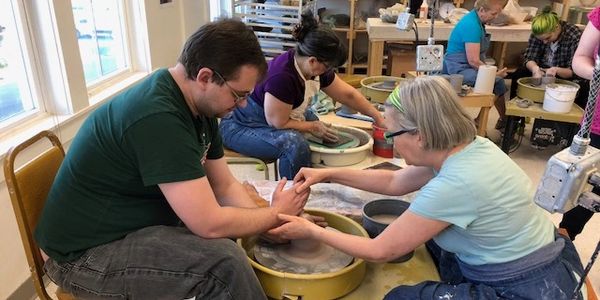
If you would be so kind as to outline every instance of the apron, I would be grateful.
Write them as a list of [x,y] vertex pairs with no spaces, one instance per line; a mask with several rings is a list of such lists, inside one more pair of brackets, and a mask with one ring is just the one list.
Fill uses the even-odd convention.
[[[462,53],[446,54],[444,58],[443,71],[444,74],[457,74],[466,69],[472,69],[468,62],[466,52]],[[491,35],[485,31],[485,26],[482,24],[483,35],[480,41],[480,60],[484,60],[491,43]],[[470,81],[465,76],[464,81]],[[476,78],[472,78],[472,80],[474,83]]]
[[304,82],[305,88],[303,101],[301,105],[291,111],[290,115],[290,119],[298,121],[306,121],[305,114],[307,108],[311,103],[314,96],[317,95],[320,90],[320,79],[318,75],[314,79],[306,80],[299,67],[296,59],[294,57],[294,65],[300,77]]

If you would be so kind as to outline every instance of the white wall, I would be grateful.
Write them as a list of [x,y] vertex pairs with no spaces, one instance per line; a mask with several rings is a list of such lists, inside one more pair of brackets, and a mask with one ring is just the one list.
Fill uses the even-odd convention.
[[[165,6],[159,6],[159,0],[144,0],[150,47],[151,70],[170,66],[175,63],[185,39],[201,25],[208,21],[208,0],[174,0],[172,4]],[[0,231],[0,278],[0,299],[6,299],[25,282],[30,279],[28,267],[12,208],[6,185],[3,176],[0,176]],[[87,114],[83,114],[61,127],[60,132],[60,139],[67,148]]]

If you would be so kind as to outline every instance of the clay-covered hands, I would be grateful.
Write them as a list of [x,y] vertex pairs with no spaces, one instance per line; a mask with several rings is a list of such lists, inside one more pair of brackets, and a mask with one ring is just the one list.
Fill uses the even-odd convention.
[[297,187],[296,192],[300,193],[305,191],[314,184],[322,182],[327,180],[328,174],[328,169],[321,169],[307,168],[305,167],[300,169],[300,170],[296,175],[294,179],[294,186]]
[[532,77],[535,78],[542,78],[540,77],[544,76],[544,72],[539,66],[535,66],[533,69],[532,73]]
[[321,227],[326,227],[329,225],[328,224],[324,217],[320,216],[312,215],[305,212],[304,212],[299,216]]
[[545,72],[546,76],[550,76],[555,77],[557,74],[559,70],[559,68],[557,67],[552,67],[545,70]]
[[293,215],[298,215],[302,212],[307,200],[310,193],[310,189],[306,189],[299,191],[299,187],[304,183],[302,182],[296,182],[293,186],[288,189],[284,190],[284,187],[287,181],[287,180],[284,176],[279,182],[272,196],[271,207],[275,209],[276,213],[283,213]]
[[313,121],[312,124],[312,128],[310,132],[310,133],[316,137],[323,139],[323,141],[332,143],[337,142],[339,138],[338,135],[337,130],[330,125],[332,124],[325,123],[321,121]]
[[307,219],[300,217],[289,215],[283,214],[279,214],[278,217],[281,221],[286,222],[278,227],[273,229],[268,232],[280,238],[283,239],[293,240],[291,239],[309,239],[314,238],[314,231],[319,228],[319,226]]

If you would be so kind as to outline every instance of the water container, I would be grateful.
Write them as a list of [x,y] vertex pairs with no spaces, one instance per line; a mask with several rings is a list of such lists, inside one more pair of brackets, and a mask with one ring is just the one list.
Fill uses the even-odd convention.
[[550,84],[546,86],[545,96],[544,94],[543,109],[550,112],[561,113],[566,113],[570,112],[571,108],[576,96],[580,86],[567,85],[563,84]]
[[374,142],[373,147],[373,153],[378,156],[386,158],[393,158],[393,141],[390,141],[390,143],[387,143],[384,135],[385,133],[385,129],[377,126],[373,124],[373,138]]

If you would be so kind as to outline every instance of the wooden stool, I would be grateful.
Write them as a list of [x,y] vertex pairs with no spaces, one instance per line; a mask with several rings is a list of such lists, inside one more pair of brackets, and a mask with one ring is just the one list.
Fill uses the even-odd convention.
[[257,164],[261,166],[264,170],[265,180],[270,180],[269,175],[269,169],[268,164],[273,163],[274,165],[274,174],[275,180],[279,180],[278,172],[278,168],[277,159],[272,160],[262,159],[246,156],[227,148],[224,148],[224,155],[226,160],[228,164]]

